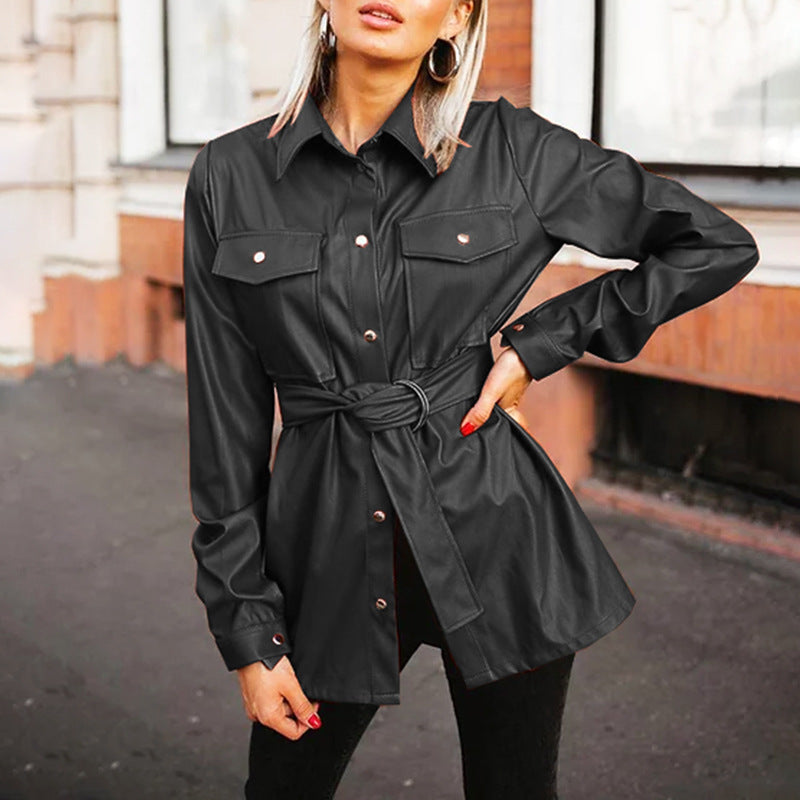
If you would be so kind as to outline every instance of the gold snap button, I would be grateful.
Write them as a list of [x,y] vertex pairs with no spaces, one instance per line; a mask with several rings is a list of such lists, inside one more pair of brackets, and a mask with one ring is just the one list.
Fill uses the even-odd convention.
[[375,603],[376,607],[380,609],[383,609],[387,607],[387,603],[385,599],[383,598],[377,598],[376,602]]
[[284,643],[284,636],[280,633],[275,633],[272,638],[272,642],[277,645],[280,645]]
[[253,261],[257,263],[262,263],[265,259],[265,255],[264,251],[258,251],[253,254]]
[[373,512],[373,519],[378,522],[382,522],[386,520],[386,515],[384,511],[379,509]]
[[517,331],[520,331],[524,329],[524,323],[516,323],[512,325],[512,328]]
[[363,336],[366,341],[371,342],[375,341],[377,338],[377,334],[373,329],[369,329],[364,332]]
[[466,244],[470,241],[470,237],[468,233],[460,233],[457,235],[457,239],[460,244]]
[[359,234],[359,235],[355,237],[355,242],[358,247],[366,247],[369,241],[367,236],[363,234]]

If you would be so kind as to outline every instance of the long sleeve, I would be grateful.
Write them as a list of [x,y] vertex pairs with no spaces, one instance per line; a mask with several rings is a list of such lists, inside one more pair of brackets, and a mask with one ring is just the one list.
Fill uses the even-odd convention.
[[283,616],[284,599],[280,587],[264,573],[264,540],[274,406],[273,385],[242,326],[228,281],[211,273],[217,245],[209,178],[209,143],[198,153],[188,176],[184,201],[183,277],[185,301],[190,490],[192,509],[198,523],[190,544],[197,563],[196,592],[206,608],[209,627],[228,670],[291,651]]
[[756,264],[760,255],[755,240],[746,228],[712,204],[698,197],[678,181],[652,173],[624,151],[602,147],[526,107],[517,108],[502,98],[498,108],[515,166],[532,210],[547,234],[558,244],[571,243],[602,257],[637,260],[635,267],[611,269],[582,284],[550,298],[501,328],[501,346],[513,346],[535,380],[540,380],[588,352],[613,362],[625,362],[636,356],[659,325],[721,295],[742,279]]

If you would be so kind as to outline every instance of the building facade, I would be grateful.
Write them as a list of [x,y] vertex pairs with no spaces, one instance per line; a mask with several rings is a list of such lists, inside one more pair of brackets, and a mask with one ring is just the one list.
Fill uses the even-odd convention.
[[[800,10],[788,0],[775,0],[756,14],[744,0],[723,4],[631,3],[611,0],[491,0],[489,41],[478,97],[505,96],[604,144],[627,150],[651,169],[677,178],[749,227],[759,244],[762,261],[742,283],[722,297],[663,326],[635,360],[613,365],[589,355],[528,389],[523,405],[530,428],[574,487],[583,495],[796,557],[800,495],[800,160],[799,71],[789,58],[800,31]],[[140,367],[159,361],[184,370],[184,339],[181,276],[182,205],[186,174],[201,143],[217,134],[272,113],[273,102],[287,79],[308,9],[294,0],[8,0],[0,11],[0,104],[0,218],[5,246],[0,254],[0,374],[13,381],[65,358],[97,366],[119,356]],[[619,264],[566,246],[534,283],[519,312]]]

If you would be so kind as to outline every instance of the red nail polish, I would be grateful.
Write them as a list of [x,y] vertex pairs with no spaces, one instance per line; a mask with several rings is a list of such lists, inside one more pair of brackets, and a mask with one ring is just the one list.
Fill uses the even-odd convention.
[[318,715],[315,713],[308,718],[308,723],[312,728],[317,729],[321,726],[321,721]]
[[467,421],[460,428],[462,434],[467,435],[471,433],[475,430],[475,426],[471,422]]

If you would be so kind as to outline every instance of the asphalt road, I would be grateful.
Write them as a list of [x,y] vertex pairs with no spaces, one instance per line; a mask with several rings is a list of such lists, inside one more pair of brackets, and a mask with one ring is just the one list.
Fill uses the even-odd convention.
[[[250,724],[244,714],[234,673],[227,673],[207,631],[203,609],[193,592],[194,564],[189,545],[194,523],[188,499],[184,377],[165,368],[135,369],[120,360],[101,368],[77,368],[68,362],[38,372],[21,384],[0,384],[0,678],[0,800],[201,800],[242,799]],[[584,503],[638,600],[633,613],[617,630],[577,654],[568,696],[560,759],[560,800],[794,800],[800,797],[800,564],[774,556],[720,544]],[[423,644],[401,675],[401,705],[381,708],[360,743],[342,781],[336,800],[462,799],[458,738],[438,651]]]

